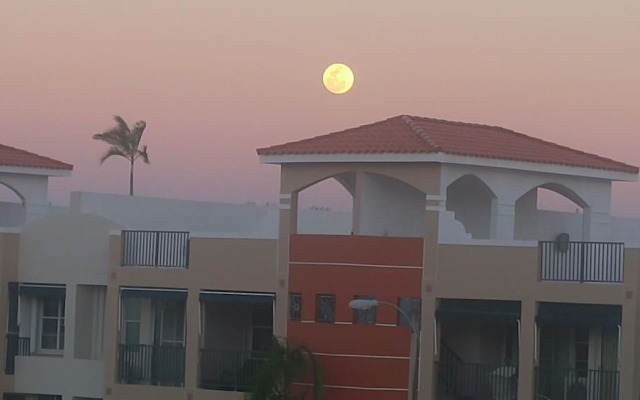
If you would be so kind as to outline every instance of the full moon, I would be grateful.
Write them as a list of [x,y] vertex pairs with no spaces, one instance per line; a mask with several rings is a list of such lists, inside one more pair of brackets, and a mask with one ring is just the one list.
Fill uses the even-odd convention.
[[346,64],[335,63],[326,68],[323,75],[323,83],[327,90],[335,94],[343,94],[347,92],[352,88],[354,81],[354,75],[351,69]]

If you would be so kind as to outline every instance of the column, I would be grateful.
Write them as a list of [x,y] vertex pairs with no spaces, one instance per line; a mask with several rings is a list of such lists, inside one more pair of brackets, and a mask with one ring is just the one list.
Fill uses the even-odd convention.
[[67,284],[65,294],[65,310],[64,321],[65,325],[64,340],[64,347],[65,345],[63,356],[66,359],[73,359],[75,350],[76,318],[77,287],[76,284]]
[[[584,224],[590,229],[590,233],[589,237],[583,240],[594,241],[600,241],[605,242],[611,240],[611,216],[609,210],[599,210],[585,209],[584,220]],[[589,210],[589,213],[586,212]]]
[[534,399],[534,368],[536,364],[536,325],[535,320],[537,312],[537,303],[531,300],[521,301],[521,312],[519,332],[519,364],[518,387],[518,400],[530,400]]
[[437,300],[434,294],[434,288],[437,276],[439,240],[439,230],[440,214],[446,210],[446,196],[438,194],[426,195],[424,248],[423,257],[423,282],[421,324],[421,332],[419,362],[419,400],[430,400],[435,398],[437,386],[437,371],[435,363],[436,359],[435,354],[437,350],[435,341],[436,333],[435,313]]
[[636,301],[633,297],[634,291],[627,291],[625,300],[622,306],[622,316],[620,337],[620,341],[618,345],[619,353],[619,367],[620,381],[619,385],[620,389],[619,395],[619,399],[630,399],[637,398],[638,394],[638,383],[634,378],[636,369],[635,365],[636,349],[635,351],[636,337],[635,333],[636,329],[637,306]]
[[186,354],[185,377],[185,388],[191,390],[196,389],[198,381],[200,344],[201,331],[202,327],[200,325],[201,321],[200,312],[199,289],[195,288],[189,288],[186,304],[186,326],[185,349]]
[[491,231],[491,238],[501,240],[514,240],[515,215],[515,202],[496,199],[492,199],[492,206]]
[[104,326],[104,351],[105,373],[105,399],[113,398],[112,393],[114,385],[117,383],[117,355],[120,331],[119,324],[119,308],[120,296],[118,284],[115,281],[117,272],[111,269],[110,283],[107,289]]
[[277,252],[276,281],[276,297],[274,309],[274,335],[282,338],[286,337],[287,331],[288,299],[288,276],[289,266],[290,236],[297,233],[298,199],[298,192],[291,193],[281,193],[279,207],[279,232]]

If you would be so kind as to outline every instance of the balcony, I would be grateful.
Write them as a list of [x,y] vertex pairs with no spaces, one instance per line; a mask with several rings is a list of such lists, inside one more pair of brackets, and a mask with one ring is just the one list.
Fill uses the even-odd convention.
[[512,366],[500,366],[488,364],[465,363],[460,360],[449,359],[443,362],[438,363],[438,394],[437,399],[448,399],[452,396],[456,399],[494,399],[517,400],[517,368]]
[[535,370],[535,388],[537,398],[544,399],[554,399],[563,400],[578,399],[601,400],[615,400],[619,399],[619,372],[612,370],[577,369],[556,367],[537,367]]
[[215,349],[202,349],[200,355],[200,378],[199,387],[204,389],[234,391],[245,392],[248,387],[249,380],[263,361],[265,357],[264,352],[219,350]]
[[156,267],[179,268],[187,268],[189,261],[190,239],[189,232],[155,231],[144,231],[124,230],[122,233],[122,266],[139,266]]
[[118,378],[121,383],[132,384],[143,384],[161,386],[173,386],[180,387],[184,386],[185,366],[185,347],[177,345],[143,345],[139,344],[131,345],[122,344],[118,346]]
[[540,263],[540,281],[590,282],[622,283],[624,278],[624,243],[583,242],[541,241],[539,245]]

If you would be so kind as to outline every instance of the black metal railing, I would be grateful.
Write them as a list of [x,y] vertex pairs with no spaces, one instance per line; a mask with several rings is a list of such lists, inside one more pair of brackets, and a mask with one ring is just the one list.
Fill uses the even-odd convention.
[[15,371],[15,356],[18,355],[18,333],[7,333],[6,336],[5,359],[5,374],[9,375],[13,375]]
[[441,361],[437,363],[439,382],[445,386],[441,392],[454,396],[454,398],[468,399],[494,399],[517,400],[517,368],[514,366],[456,362],[443,362]]
[[265,354],[261,352],[208,349],[202,349],[200,355],[200,372],[199,387],[204,389],[238,391],[246,391],[248,387],[250,378],[256,371],[265,358]]
[[122,266],[145,266],[186,268],[189,262],[190,240],[189,232],[153,231],[142,231],[124,230],[122,233]]
[[118,348],[118,375],[120,383],[135,384],[142,384],[162,386],[184,386],[185,368],[185,347],[176,345],[127,345],[121,344]]
[[6,346],[5,369],[5,374],[12,375],[15,371],[15,356],[31,356],[30,343],[30,338],[26,337],[19,337],[17,333],[8,333],[6,336]]
[[559,399],[579,399],[602,400],[619,400],[619,372],[611,370],[581,370],[568,368],[552,367],[537,367],[535,370],[535,385],[536,395],[538,398]]
[[439,384],[444,385],[444,393],[454,393],[456,388],[456,379],[458,366],[464,364],[464,360],[444,342],[441,341],[439,351],[439,366],[438,370]]
[[624,243],[542,241],[539,243],[540,261],[540,279],[546,281],[602,282],[619,283],[623,282],[624,276],[624,256],[625,252]]

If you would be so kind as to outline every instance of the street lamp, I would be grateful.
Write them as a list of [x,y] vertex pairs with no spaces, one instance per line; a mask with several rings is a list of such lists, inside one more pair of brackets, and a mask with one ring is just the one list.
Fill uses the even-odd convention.
[[403,310],[394,304],[376,299],[354,299],[349,302],[349,307],[354,310],[368,310],[379,305],[386,305],[391,307],[398,311],[408,321],[411,332],[411,336],[412,342],[410,358],[410,376],[411,386],[409,400],[417,400],[418,374],[419,340],[420,329],[412,318]]

